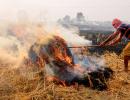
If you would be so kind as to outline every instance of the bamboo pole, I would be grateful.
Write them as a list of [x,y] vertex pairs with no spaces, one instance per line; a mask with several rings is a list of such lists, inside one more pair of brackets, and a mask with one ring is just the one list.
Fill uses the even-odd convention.
[[101,47],[98,45],[91,45],[87,46],[71,46],[67,48],[82,48],[95,47]]

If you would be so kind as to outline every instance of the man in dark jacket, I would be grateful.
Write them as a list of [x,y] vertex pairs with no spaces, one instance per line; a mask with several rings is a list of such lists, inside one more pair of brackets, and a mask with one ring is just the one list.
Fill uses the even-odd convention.
[[[117,30],[116,31],[110,35],[109,36],[106,40],[100,43],[100,46],[109,46],[107,45],[111,46],[121,41],[122,38],[124,37],[129,40],[130,40],[130,24],[126,24],[124,23],[120,20],[116,18],[112,21],[112,23],[113,27]],[[128,60],[130,60],[130,42],[128,42],[128,43],[124,49],[123,51],[124,53],[124,63],[125,71],[128,71]]]

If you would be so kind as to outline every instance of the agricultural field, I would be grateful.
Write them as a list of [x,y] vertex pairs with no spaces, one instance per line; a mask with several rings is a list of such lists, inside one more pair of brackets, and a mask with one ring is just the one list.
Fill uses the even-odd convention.
[[123,71],[123,64],[122,55],[117,55],[114,53],[106,52],[101,56],[103,56],[106,62],[106,65],[110,67],[114,72],[114,73],[111,79],[107,82],[107,86],[108,86],[107,90],[102,91],[94,90],[90,87],[86,87],[81,85],[79,86],[68,86],[58,85],[54,83],[50,82],[47,82],[44,77],[44,74],[40,73],[40,74],[33,70],[33,68],[25,68],[25,66],[24,66],[21,68],[16,68],[10,69],[11,64],[10,66],[9,64],[5,65],[1,64],[0,71],[0,100],[129,100],[130,96],[129,97],[130,92],[129,87],[130,89],[130,72],[127,73]]

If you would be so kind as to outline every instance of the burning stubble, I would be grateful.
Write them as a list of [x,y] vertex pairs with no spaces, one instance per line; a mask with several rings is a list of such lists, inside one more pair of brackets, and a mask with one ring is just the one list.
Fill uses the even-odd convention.
[[[53,36],[47,44],[40,44],[37,42],[33,44],[29,51],[29,57],[31,61],[36,65],[34,66],[45,67],[45,69],[44,71],[46,72],[47,76],[46,75],[47,80],[56,81],[60,82],[64,84],[72,84],[76,82],[77,83],[87,85],[91,85],[89,86],[100,90],[105,89],[107,88],[106,83],[105,83],[108,78],[110,78],[111,74],[113,73],[111,69],[102,67],[102,66],[100,65],[104,63],[98,63],[102,60],[99,58],[98,60],[97,58],[93,59],[93,57],[89,57],[82,52],[81,54],[79,53],[78,55],[78,50],[74,52],[68,48],[67,43],[64,39],[56,35],[53,35]],[[45,62],[44,66],[42,66],[39,64],[42,60],[43,61]],[[37,48],[38,48],[39,46],[38,52],[34,49]]]
[[[92,78],[94,77],[88,77],[89,73],[100,69],[101,65],[96,63],[99,62],[92,57],[87,57],[87,55],[81,53],[81,50],[71,50],[67,47],[69,46],[86,45],[90,45],[92,41],[86,40],[82,37],[81,37],[74,33],[79,33],[72,29],[68,30],[60,26],[55,26],[54,28],[50,28],[50,26],[47,26],[41,23],[35,23],[29,22],[27,23],[12,23],[5,26],[9,26],[4,29],[4,35],[2,34],[0,38],[1,38],[1,43],[3,43],[3,45],[1,45],[1,59],[2,65],[10,66],[8,67],[11,68],[15,68],[20,69],[20,74],[23,75],[29,79],[34,77],[33,71],[34,72],[40,71],[39,70],[39,68],[42,72],[44,70],[46,74],[45,76],[47,77],[49,76],[56,77],[55,80],[57,77],[57,80],[65,81],[68,83],[78,82],[79,83],[91,83],[87,81],[89,80],[96,81]],[[33,70],[29,70],[27,69],[31,67],[35,67],[34,68]],[[28,75],[32,73],[32,77]],[[103,70],[100,70],[103,74]],[[99,82],[95,81],[99,84],[100,86]]]

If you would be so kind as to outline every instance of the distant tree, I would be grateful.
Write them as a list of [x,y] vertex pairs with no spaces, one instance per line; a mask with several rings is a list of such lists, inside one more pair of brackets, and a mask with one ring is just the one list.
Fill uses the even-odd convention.
[[86,22],[85,19],[85,18],[82,12],[78,12],[76,16],[76,20],[79,22]]
[[63,19],[64,22],[66,23],[70,23],[71,20],[69,15],[66,15]]

